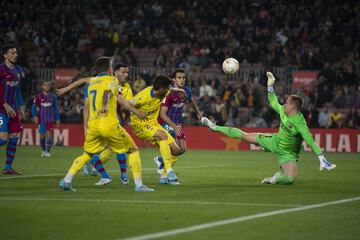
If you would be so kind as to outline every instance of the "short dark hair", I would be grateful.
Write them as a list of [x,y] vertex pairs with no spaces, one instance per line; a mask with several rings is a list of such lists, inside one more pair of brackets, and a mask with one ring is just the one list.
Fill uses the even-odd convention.
[[176,77],[176,73],[185,73],[185,70],[182,68],[179,68],[175,69],[175,70],[172,74],[172,78],[175,78]]
[[11,49],[16,48],[15,45],[11,44],[5,44],[4,46],[3,44],[1,51],[2,55],[7,54],[7,52]]
[[103,57],[105,56],[101,57],[100,57],[96,59],[95,64],[95,68],[94,66],[96,74],[102,73],[103,72],[107,72],[110,68],[111,63],[110,62],[110,58],[108,57]]
[[113,67],[113,71],[120,69],[121,67],[128,68],[130,67],[126,64],[124,63],[116,63]]
[[157,75],[153,80],[153,88],[156,90],[167,88],[173,83],[172,79],[165,75]]
[[292,103],[294,103],[299,111],[301,110],[303,105],[303,101],[301,97],[297,95],[292,95],[288,96],[290,97]]

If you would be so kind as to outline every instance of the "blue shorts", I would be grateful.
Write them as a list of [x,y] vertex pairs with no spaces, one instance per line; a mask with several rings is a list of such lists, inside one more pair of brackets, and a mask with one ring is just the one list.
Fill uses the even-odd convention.
[[22,130],[22,126],[18,117],[18,113],[16,113],[16,116],[10,119],[6,113],[0,113],[0,132],[15,133],[17,133],[21,131]]
[[174,139],[176,138],[176,134],[173,128],[167,124],[165,123],[161,124],[161,125]]

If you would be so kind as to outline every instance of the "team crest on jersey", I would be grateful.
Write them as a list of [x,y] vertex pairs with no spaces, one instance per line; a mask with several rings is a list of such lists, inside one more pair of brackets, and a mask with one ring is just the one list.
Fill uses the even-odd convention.
[[114,82],[110,82],[110,83],[109,85],[112,90],[114,87]]
[[6,84],[11,87],[14,87],[18,85],[19,83],[19,81],[7,81]]
[[52,106],[52,103],[47,103],[43,102],[45,103],[41,102],[41,106],[45,107],[49,107]]

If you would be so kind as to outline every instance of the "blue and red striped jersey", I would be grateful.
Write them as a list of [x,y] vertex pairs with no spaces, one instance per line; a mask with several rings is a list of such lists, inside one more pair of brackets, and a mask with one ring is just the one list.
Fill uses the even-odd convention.
[[[182,124],[183,122],[183,116],[182,118],[183,112],[183,108],[186,103],[188,103],[192,102],[192,92],[190,88],[186,86],[185,85],[184,89],[186,93],[186,97],[184,98],[180,96],[183,94],[175,91],[172,91],[165,99],[165,100],[162,104],[162,106],[166,106],[168,108],[167,113],[167,115],[171,120],[173,122],[176,124]],[[158,121],[161,125],[165,122],[161,119],[160,115]]]
[[32,113],[33,117],[37,115],[39,119],[39,123],[55,122],[56,121],[60,120],[60,116],[59,115],[57,99],[56,95],[55,95],[51,93],[45,94],[42,92],[38,94],[37,94],[34,100],[32,108]]
[[0,110],[1,114],[6,112],[3,106],[5,102],[9,104],[14,110],[16,112],[18,112],[20,106],[24,105],[23,100],[20,89],[20,81],[23,75],[23,71],[19,66],[15,66],[15,67],[11,69],[4,64],[0,64]]

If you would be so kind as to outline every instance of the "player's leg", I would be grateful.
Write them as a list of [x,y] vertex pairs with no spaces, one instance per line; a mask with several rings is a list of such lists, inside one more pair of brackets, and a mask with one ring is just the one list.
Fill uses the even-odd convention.
[[107,147],[104,151],[103,150],[99,156],[100,159],[103,165],[105,165],[110,159],[114,153],[115,152],[111,149]]
[[51,157],[51,153],[50,153],[52,145],[53,145],[53,130],[52,123],[47,123],[46,126],[46,137],[45,148],[46,154],[45,152],[45,157]]
[[42,149],[41,157],[45,157],[46,153],[46,146],[45,148],[46,142],[46,127],[44,123],[40,123],[38,126],[38,131],[40,135],[40,145]]
[[[160,183],[163,184],[164,184],[168,183],[167,179],[167,175],[165,171],[164,173],[164,163],[163,159],[161,155],[160,155],[158,156],[157,156],[153,159],[155,164],[157,168],[157,173],[161,175],[162,175],[163,179],[160,179]],[[166,130],[175,140],[176,138],[176,134],[173,128],[167,124],[165,123],[161,124],[161,125],[165,131]],[[166,176],[166,180],[165,178]]]
[[226,135],[232,138],[242,139],[244,134],[246,134],[245,132],[240,129],[232,127],[220,126],[216,125],[209,120],[208,118],[204,117],[202,117],[201,121],[203,125],[207,126],[208,127],[213,131],[217,132],[221,132]]
[[9,119],[8,126],[8,132],[9,130],[6,152],[6,161],[5,168],[3,172],[5,174],[23,174],[13,169],[13,163],[15,156],[17,147],[17,143],[19,138],[19,133],[22,129],[18,115],[17,115],[13,118]]
[[170,184],[179,184],[177,180],[177,178],[174,171],[172,167],[172,161],[173,157],[171,156],[177,156],[181,154],[181,150],[179,146],[177,145],[175,141],[169,133],[163,130],[161,126],[159,125],[156,129],[155,136],[154,134],[154,139],[156,139],[159,146],[161,155],[164,162],[164,170],[160,178],[160,183],[161,183],[167,178],[168,179]]
[[[109,161],[111,157],[114,153],[110,148],[106,147],[106,149],[100,153],[99,157],[102,164],[103,165],[104,165]],[[94,176],[98,176],[99,174],[96,169],[91,163],[90,160],[84,167],[84,174],[87,175]]]
[[66,191],[75,191],[77,190],[73,189],[71,184],[74,177],[77,173],[91,158],[91,154],[84,152],[82,155],[77,157],[73,162],[69,170],[66,175],[62,180],[61,178],[60,185],[59,183],[60,188]]
[[101,177],[101,179],[94,185],[99,186],[110,184],[112,180],[111,179],[111,178],[104,168],[101,160],[100,159],[99,154],[94,154],[91,160],[90,159],[90,164],[95,168],[97,172]]
[[127,169],[126,161],[127,159],[127,154],[125,153],[121,153],[116,155],[118,164],[119,164],[120,170],[120,179],[122,183],[126,185],[129,181],[128,182]]
[[281,167],[283,171],[274,178],[275,183],[278,184],[286,184],[288,185],[293,183],[295,178],[297,174],[297,166],[296,161],[289,161],[289,162],[282,164]]
[[60,181],[60,188],[67,191],[73,191],[71,184],[74,177],[81,168],[83,168],[86,163],[91,160],[92,156],[93,155],[100,152],[104,150],[103,143],[99,132],[88,128],[87,133],[85,138],[84,147],[84,153],[73,161],[72,165],[69,170],[65,177]]
[[139,152],[137,147],[135,143],[131,137],[126,131],[126,130],[121,127],[115,131],[112,131],[109,135],[108,141],[111,148],[114,152],[119,153],[127,152],[129,165],[134,179],[135,187],[135,192],[151,192],[155,190],[150,188],[149,188],[144,185],[142,181],[141,168],[141,160]]
[[[8,127],[9,119],[7,115],[2,113],[0,113],[0,147],[8,143],[8,139],[9,135],[8,134]],[[5,174],[5,169],[4,172]]]
[[[126,170],[126,164],[127,154],[125,153],[119,153],[121,154],[116,154],[116,157],[119,164],[120,170],[120,179],[123,184],[128,184],[128,178]],[[112,155],[113,155],[114,151],[109,148],[107,148],[99,156],[101,161],[103,165],[108,162]]]
[[289,161],[281,165],[281,167],[282,171],[275,173],[274,176],[263,179],[262,183],[269,184],[282,184],[289,185],[293,183],[297,174],[297,165],[295,160],[293,161]]

